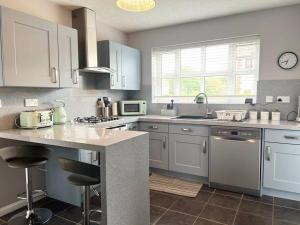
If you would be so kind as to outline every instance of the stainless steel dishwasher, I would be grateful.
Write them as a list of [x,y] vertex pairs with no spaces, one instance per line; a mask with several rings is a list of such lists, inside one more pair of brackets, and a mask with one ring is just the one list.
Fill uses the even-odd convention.
[[250,194],[253,195],[261,195],[261,130],[252,128],[228,127],[219,127],[212,127],[210,135],[209,176],[209,182],[212,187],[221,188],[227,190]]

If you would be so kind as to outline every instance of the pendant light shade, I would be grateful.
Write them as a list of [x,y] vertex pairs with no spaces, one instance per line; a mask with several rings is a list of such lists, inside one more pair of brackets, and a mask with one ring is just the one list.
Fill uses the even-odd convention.
[[155,0],[117,0],[116,5],[121,9],[132,12],[142,12],[150,10],[154,8],[156,4]]

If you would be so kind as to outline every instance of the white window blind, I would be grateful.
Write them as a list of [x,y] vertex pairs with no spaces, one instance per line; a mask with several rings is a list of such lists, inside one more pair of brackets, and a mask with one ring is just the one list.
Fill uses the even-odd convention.
[[256,101],[257,84],[259,69],[259,52],[260,42],[258,36],[247,37],[197,43],[155,48],[152,49],[152,99],[154,103],[165,103],[173,99],[177,102],[182,103],[192,103],[196,95],[201,92],[206,93],[210,103],[244,103],[245,98],[252,98]]

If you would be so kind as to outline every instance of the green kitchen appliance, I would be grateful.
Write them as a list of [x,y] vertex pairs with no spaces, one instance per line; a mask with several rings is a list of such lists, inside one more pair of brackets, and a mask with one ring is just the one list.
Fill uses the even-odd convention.
[[66,123],[67,119],[67,114],[65,108],[65,102],[62,100],[57,100],[55,101],[59,104],[55,105],[54,104],[53,111],[53,122],[55,125],[64,124]]

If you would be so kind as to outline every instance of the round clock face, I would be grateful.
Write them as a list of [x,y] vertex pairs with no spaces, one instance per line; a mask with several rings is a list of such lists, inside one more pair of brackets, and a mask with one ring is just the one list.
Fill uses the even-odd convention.
[[283,69],[288,70],[293,68],[297,65],[298,61],[298,57],[295,53],[291,52],[286,52],[282,54],[281,54],[278,59],[278,65]]

